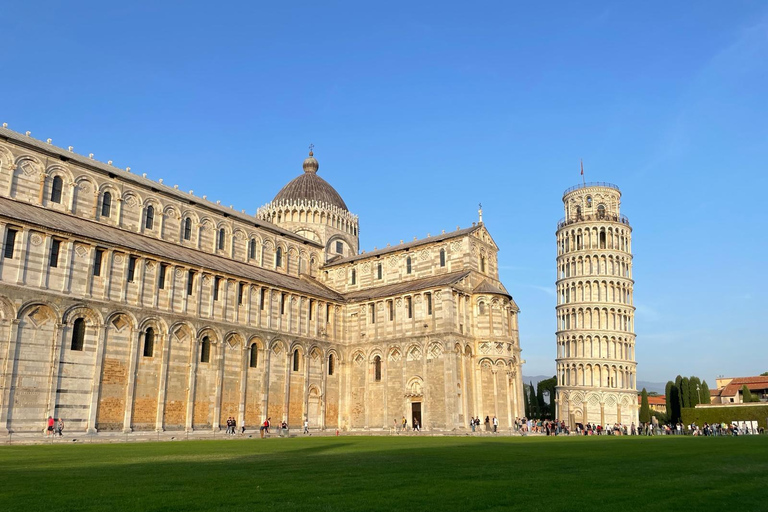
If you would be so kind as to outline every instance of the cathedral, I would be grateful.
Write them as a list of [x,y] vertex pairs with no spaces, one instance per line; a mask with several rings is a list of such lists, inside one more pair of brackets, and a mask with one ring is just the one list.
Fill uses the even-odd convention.
[[32,137],[0,127],[0,356],[0,428],[5,432],[40,432],[49,416],[66,419],[68,432],[217,430],[232,416],[245,428],[257,428],[266,418],[316,430],[373,431],[388,429],[403,417],[429,431],[467,431],[470,417],[496,417],[502,430],[524,415],[517,304],[498,278],[498,247],[481,219],[470,227],[365,252],[359,251],[359,220],[335,189],[318,175],[319,165],[311,151],[300,173],[253,216],[118,167]]

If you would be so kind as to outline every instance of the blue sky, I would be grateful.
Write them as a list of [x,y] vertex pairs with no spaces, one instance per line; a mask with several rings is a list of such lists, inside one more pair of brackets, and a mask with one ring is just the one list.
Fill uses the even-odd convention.
[[288,3],[132,2],[110,7],[101,2],[6,2],[2,11],[0,66],[0,120],[15,129],[115,164],[253,213],[299,172],[309,144],[314,142],[321,173],[360,217],[363,250],[470,225],[477,217],[477,203],[483,202],[484,220],[500,247],[501,278],[522,309],[520,325],[526,375],[555,374],[555,225],[562,216],[562,190],[579,182],[579,160],[584,159],[586,180],[616,182],[624,192],[622,208],[633,227],[638,380],[665,381],[679,374],[696,374],[713,384],[715,375],[752,375],[768,370],[765,329],[766,195],[768,163],[768,5],[764,2],[552,2],[541,4],[442,2],[300,2]]

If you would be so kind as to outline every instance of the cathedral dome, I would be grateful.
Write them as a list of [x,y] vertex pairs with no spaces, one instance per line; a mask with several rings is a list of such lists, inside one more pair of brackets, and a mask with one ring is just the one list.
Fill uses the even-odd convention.
[[307,202],[316,201],[322,203],[326,203],[348,211],[346,204],[336,190],[328,183],[316,174],[319,168],[318,162],[314,157],[311,150],[308,158],[304,160],[303,165],[304,173],[291,181],[280,190],[273,200],[273,203],[290,203],[302,201]]

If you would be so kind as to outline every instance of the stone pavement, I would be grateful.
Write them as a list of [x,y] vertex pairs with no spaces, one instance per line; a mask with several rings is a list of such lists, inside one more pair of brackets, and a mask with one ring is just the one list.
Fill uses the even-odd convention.
[[[213,440],[260,439],[260,430],[248,430],[243,434],[227,435],[225,430],[197,430],[192,432],[176,431],[155,432],[149,431],[139,431],[130,433],[116,432],[101,432],[93,434],[65,431],[63,436],[46,436],[42,433],[16,433],[0,436],[0,445],[66,444],[117,443],[151,442],[197,440]],[[416,432],[409,430],[405,432],[387,430],[339,431],[338,436],[454,436],[461,437],[465,436],[480,437],[511,436],[521,436],[520,432],[508,431],[495,433],[483,431],[472,432],[460,430],[435,430]],[[293,437],[307,437],[300,429],[291,429],[283,433],[280,429],[272,428],[271,433],[266,435],[264,439],[275,439]],[[310,436],[337,436],[336,430],[310,430]]]

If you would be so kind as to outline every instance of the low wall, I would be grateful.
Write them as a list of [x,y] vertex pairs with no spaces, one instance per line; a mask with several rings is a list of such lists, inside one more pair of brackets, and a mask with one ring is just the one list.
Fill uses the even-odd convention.
[[706,423],[730,423],[734,421],[757,421],[759,426],[768,430],[768,404],[740,404],[738,405],[707,405],[700,407],[682,409],[682,420],[685,425],[695,423],[700,426]]

